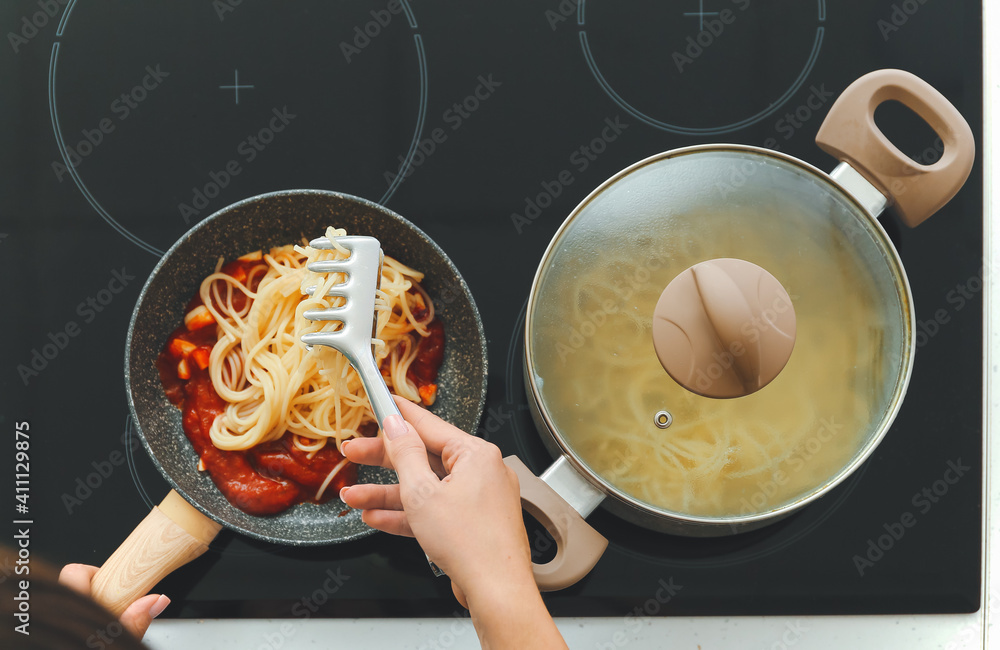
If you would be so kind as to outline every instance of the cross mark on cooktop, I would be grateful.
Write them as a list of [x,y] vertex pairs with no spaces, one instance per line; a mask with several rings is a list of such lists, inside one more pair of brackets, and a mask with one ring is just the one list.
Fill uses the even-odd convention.
[[704,16],[718,16],[720,12],[704,12],[704,0],[699,0],[699,11],[695,12],[684,12],[684,16],[699,16],[699,30],[704,30]]
[[239,85],[238,69],[236,69],[234,76],[234,85],[220,85],[219,89],[229,90],[230,89],[234,90],[235,96],[235,103],[239,105],[239,93],[240,89],[254,89],[253,85]]

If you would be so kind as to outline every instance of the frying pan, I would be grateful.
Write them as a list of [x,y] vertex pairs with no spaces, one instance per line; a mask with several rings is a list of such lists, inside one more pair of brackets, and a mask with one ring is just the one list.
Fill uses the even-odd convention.
[[[184,309],[203,279],[214,270],[219,258],[232,259],[251,251],[301,242],[324,234],[329,225],[378,238],[387,254],[427,274],[422,285],[431,297],[446,330],[445,353],[439,376],[439,397],[433,412],[465,431],[475,431],[482,413],[486,390],[487,355],[484,330],[468,286],[442,249],[415,225],[381,205],[349,195],[319,190],[288,190],[248,198],[211,215],[180,238],[157,263],[140,294],[130,324],[126,346],[125,375],[130,410],[143,445],[173,490],[137,527],[94,576],[93,596],[116,615],[175,569],[203,554],[223,526],[263,541],[293,545],[327,545],[357,539],[375,532],[361,521],[360,511],[350,509],[337,498],[323,505],[305,503],[271,517],[250,516],[228,502],[206,473],[197,471],[198,457],[182,430],[181,410],[167,400],[156,367],[156,358],[172,332],[182,322]],[[383,468],[359,467],[359,482],[393,483],[396,474]]]

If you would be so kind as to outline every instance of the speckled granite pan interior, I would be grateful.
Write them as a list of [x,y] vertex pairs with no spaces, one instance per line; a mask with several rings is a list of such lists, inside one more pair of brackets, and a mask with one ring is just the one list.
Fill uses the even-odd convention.
[[[355,539],[374,532],[361,521],[359,510],[339,516],[347,507],[337,498],[323,505],[301,504],[273,517],[253,517],[232,506],[218,491],[207,474],[196,471],[198,457],[182,431],[180,410],[166,399],[154,362],[171,332],[182,322],[183,310],[205,276],[212,272],[220,256],[227,260],[258,249],[284,245],[323,235],[327,226],[343,227],[350,233],[377,237],[386,253],[427,274],[423,286],[431,296],[446,330],[446,352],[440,372],[438,400],[432,411],[465,431],[475,431],[482,412],[486,389],[486,342],[480,318],[468,287],[444,252],[413,224],[382,206],[348,195],[312,190],[294,190],[257,196],[225,208],[196,225],[168,251],[154,269],[141,292],[130,325],[126,350],[125,369],[130,408],[145,447],[155,464],[173,487],[202,512],[224,525],[258,539],[296,545],[322,545]],[[393,471],[362,467],[359,472],[361,482],[395,482]]]

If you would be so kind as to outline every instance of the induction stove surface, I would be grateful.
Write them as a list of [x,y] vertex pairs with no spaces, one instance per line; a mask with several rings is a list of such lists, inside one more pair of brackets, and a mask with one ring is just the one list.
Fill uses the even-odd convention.
[[[316,188],[350,193],[385,204],[425,230],[453,259],[476,297],[489,341],[490,377],[486,408],[477,433],[541,473],[552,461],[530,417],[521,370],[525,306],[536,266],[558,225],[589,192],[617,171],[650,155],[686,145],[726,142],[768,147],[831,171],[836,162],[814,145],[815,133],[838,93],[874,68],[901,67],[928,81],[956,105],[982,140],[981,5],[976,2],[761,2],[757,0],[681,0],[666,2],[512,2],[496,8],[398,2],[200,3],[69,1],[50,17],[36,2],[18,1],[0,7],[10,46],[0,59],[5,84],[0,255],[5,330],[15,342],[2,350],[4,423],[30,422],[33,550],[54,563],[102,563],[169,488],[140,445],[126,403],[122,364],[128,322],[141,286],[164,250],[199,220],[241,198],[281,189]],[[716,539],[681,538],[645,530],[598,508],[587,520],[611,542],[595,570],[577,585],[545,596],[554,616],[957,613],[979,608],[982,462],[982,171],[979,160],[959,195],[919,229],[904,228],[891,214],[880,219],[900,253],[915,296],[918,341],[914,370],[900,414],[873,456],[841,486],[789,518],[754,532]],[[158,588],[174,600],[164,617],[462,616],[446,579],[434,579],[416,542],[381,534],[321,549],[278,546],[223,531],[203,557],[169,575]],[[905,111],[888,105],[877,114],[880,126],[905,153],[925,162],[941,155],[933,136]],[[538,559],[551,553],[549,541],[530,525],[529,538]]]

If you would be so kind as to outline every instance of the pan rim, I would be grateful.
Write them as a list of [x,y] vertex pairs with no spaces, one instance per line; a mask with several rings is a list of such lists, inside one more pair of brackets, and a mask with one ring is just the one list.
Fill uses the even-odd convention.
[[[135,327],[153,282],[178,249],[218,218],[239,209],[272,200],[294,197],[313,197],[353,203],[378,213],[398,223],[428,245],[454,276],[460,292],[468,301],[475,326],[476,346],[482,360],[482,376],[479,387],[471,386],[470,397],[478,390],[478,399],[475,404],[473,421],[478,424],[484,411],[488,381],[487,339],[481,317],[470,288],[454,263],[439,245],[414,223],[390,209],[367,199],[342,192],[314,189],[286,189],[251,196],[226,206],[204,218],[181,235],[159,259],[144,283],[130,317],[125,343],[124,376],[129,412],[139,438],[148,456],[170,487],[200,512],[228,529],[261,541],[292,546],[322,546],[349,542],[369,536],[377,530],[366,526],[357,531],[326,539],[305,539],[262,533],[225,519],[184,490],[164,467],[148,440],[139,416],[133,391],[132,362]],[[373,470],[389,477],[392,471],[377,468]]]

